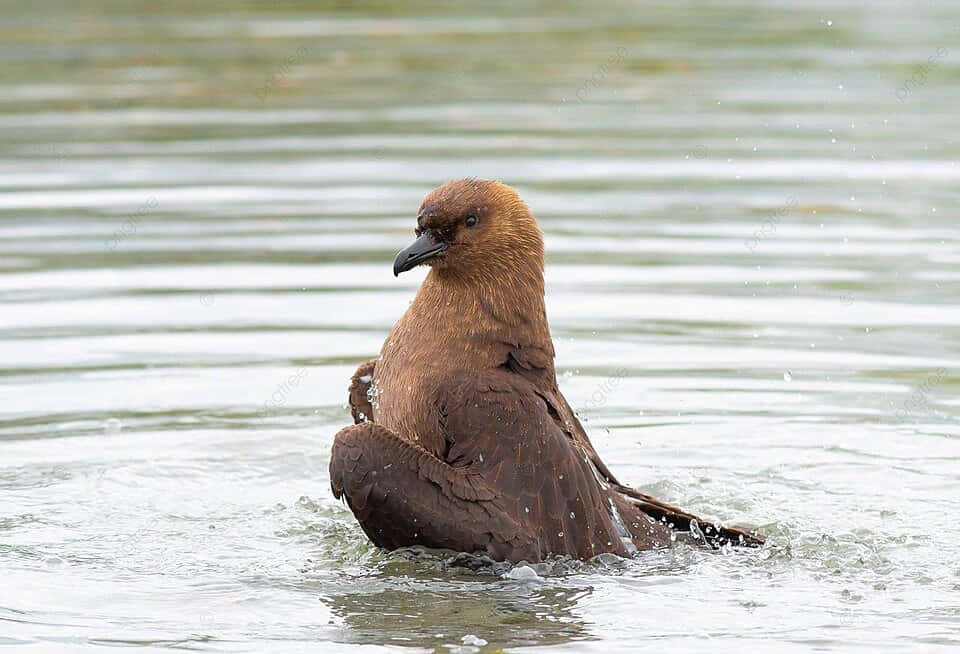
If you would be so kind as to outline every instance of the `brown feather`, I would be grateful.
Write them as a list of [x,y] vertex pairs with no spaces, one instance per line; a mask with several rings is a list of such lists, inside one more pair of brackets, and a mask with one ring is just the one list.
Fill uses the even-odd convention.
[[[558,389],[544,302],[542,235],[532,215],[513,190],[495,181],[461,180],[441,186],[426,197],[418,215],[418,232],[428,231],[447,248],[426,262],[433,267],[411,304],[382,347],[380,359],[362,364],[350,382],[350,405],[356,424],[336,434],[330,465],[333,493],[345,499],[372,542],[388,549],[416,544],[487,554],[497,559],[538,561],[553,553],[584,559],[606,551],[628,556],[636,550],[665,546],[674,531],[701,533],[709,545],[763,543],[762,536],[734,528],[722,528],[621,484],[599,457],[577,418]],[[376,390],[375,402],[368,401],[371,382]],[[464,216],[473,216],[476,226],[465,226]]]

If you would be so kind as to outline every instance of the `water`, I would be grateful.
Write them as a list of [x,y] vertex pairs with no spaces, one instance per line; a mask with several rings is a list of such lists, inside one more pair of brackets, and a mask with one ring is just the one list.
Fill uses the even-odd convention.
[[[117,645],[226,651],[376,651],[396,648],[571,651],[736,651],[756,647],[928,651],[960,643],[960,548],[954,517],[960,507],[960,309],[958,10],[947,3],[735,1],[659,7],[621,4],[337,6],[328,11],[294,1],[276,7],[220,2],[130,8],[122,3],[8,3],[0,29],[0,640],[18,651],[112,650]],[[333,434],[349,421],[344,387],[357,363],[372,356],[411,298],[422,273],[391,277],[392,255],[408,242],[422,194],[450,177],[498,177],[519,188],[547,231],[548,297],[561,387],[618,477],[711,518],[760,526],[772,541],[763,551],[715,553],[682,546],[636,558],[509,569],[419,552],[377,552],[328,489],[327,462]]]

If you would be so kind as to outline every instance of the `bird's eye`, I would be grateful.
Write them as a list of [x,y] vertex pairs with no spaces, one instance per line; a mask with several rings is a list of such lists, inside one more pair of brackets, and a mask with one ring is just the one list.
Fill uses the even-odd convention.
[[465,220],[465,225],[468,227],[472,227],[476,225],[478,221],[477,217],[473,215],[469,215]]

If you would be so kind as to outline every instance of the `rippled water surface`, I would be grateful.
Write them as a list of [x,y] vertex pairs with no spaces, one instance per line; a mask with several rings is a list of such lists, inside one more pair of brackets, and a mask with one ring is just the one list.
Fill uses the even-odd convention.
[[[960,307],[960,10],[953,3],[723,0],[672,3],[320,4],[11,1],[0,20],[0,528],[0,643],[21,651],[103,650],[119,645],[223,651],[378,651],[385,648],[596,651],[720,651],[838,649],[926,651],[960,645]],[[546,231],[548,303],[563,391],[618,477],[718,520],[760,526],[771,538],[761,551],[708,552],[681,545],[629,561],[555,562],[535,570],[460,566],[438,554],[377,552],[329,490],[327,464],[334,433],[349,421],[345,385],[356,364],[372,356],[411,298],[423,271],[393,279],[391,257],[410,240],[417,204],[430,188],[458,176],[498,177],[520,189]]]

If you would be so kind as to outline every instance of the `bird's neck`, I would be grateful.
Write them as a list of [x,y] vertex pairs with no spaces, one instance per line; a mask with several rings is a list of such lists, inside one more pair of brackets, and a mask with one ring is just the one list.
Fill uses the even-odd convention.
[[428,331],[451,330],[445,334],[453,347],[480,348],[502,348],[504,344],[542,350],[549,359],[552,367],[553,349],[545,309],[542,263],[534,259],[520,266],[514,265],[507,269],[462,275],[451,269],[433,267],[421,286],[409,313],[430,319],[434,323]]

